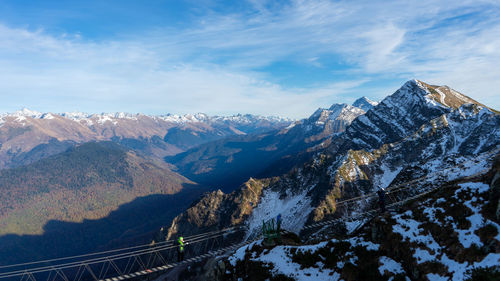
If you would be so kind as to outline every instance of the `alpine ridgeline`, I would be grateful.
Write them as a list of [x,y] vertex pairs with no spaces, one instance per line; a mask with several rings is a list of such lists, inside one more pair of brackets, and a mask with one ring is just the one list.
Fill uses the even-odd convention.
[[44,113],[24,109],[11,114],[0,114],[0,169],[21,166],[64,151],[76,144],[92,141],[112,141],[133,149],[145,155],[162,158],[168,155],[173,155],[200,144],[233,135],[244,135],[249,133],[260,132],[288,126],[292,120],[276,117],[266,117],[250,115],[237,115],[225,117],[198,114],[151,116],[140,114],[132,114],[122,113],[106,114],[64,113],[60,114]]
[[[261,231],[262,222],[281,215],[283,229],[297,233],[307,234],[308,238],[320,236],[321,231],[304,230],[304,226],[317,222],[359,214],[374,209],[373,200],[359,200],[352,204],[337,205],[337,201],[342,201],[371,193],[383,188],[390,188],[410,181],[407,190],[413,195],[442,186],[454,186],[465,190],[462,205],[454,203],[458,200],[447,193],[459,192],[453,190],[443,191],[443,198],[405,207],[425,213],[425,206],[442,209],[443,214],[454,213],[447,223],[451,228],[457,220],[464,224],[460,231],[473,233],[487,222],[491,224],[489,237],[495,237],[500,231],[498,216],[489,216],[489,220],[483,219],[479,227],[470,217],[459,217],[455,209],[465,204],[471,209],[467,216],[479,210],[469,206],[470,197],[466,192],[490,194],[488,184],[465,183],[457,187],[456,182],[468,176],[476,181],[484,181],[500,148],[500,116],[498,112],[446,86],[433,86],[417,80],[412,80],[405,83],[401,88],[367,111],[354,116],[349,124],[345,124],[345,130],[329,131],[317,138],[318,142],[304,149],[313,151],[306,162],[281,175],[262,179],[251,178],[230,194],[217,191],[208,194],[186,211],[175,218],[166,235],[170,238],[178,234],[189,235],[236,225],[248,226],[246,237],[256,237]],[[411,216],[399,215],[389,219],[390,223],[382,227],[390,227],[394,220],[405,229],[403,234],[394,234],[399,240],[421,243],[412,238],[413,232],[419,233],[419,229],[412,230],[424,221],[414,222]],[[431,251],[432,260],[440,263],[434,267],[445,267],[452,272],[452,266],[445,263],[463,263],[464,258],[441,255],[438,246],[444,249],[445,244],[433,245],[432,238],[421,240]],[[249,254],[261,265],[267,265],[268,278],[283,273],[293,280],[293,274],[285,272],[287,267],[280,262],[265,261],[270,252]],[[280,132],[286,134],[299,127],[313,130],[320,121],[324,111],[317,111],[311,118],[294,124]],[[488,258],[499,259],[500,239],[497,235],[491,242],[494,246],[482,249],[485,253],[474,252],[476,256],[467,258],[479,262],[491,252],[495,255]],[[363,242],[361,236],[356,236],[341,245],[333,248],[351,249],[361,261],[363,253],[356,250],[359,245],[369,249],[369,242]],[[317,267],[325,260],[315,260],[327,257],[320,252],[329,244],[325,242],[308,252],[304,247],[302,255],[318,253],[306,267]],[[361,269],[354,257],[350,263],[352,275],[342,278],[355,281]],[[353,224],[362,226],[362,221],[345,221],[343,228],[349,233],[354,232]],[[340,279],[340,274],[333,269],[328,271],[333,280]],[[380,257],[380,263],[389,265],[393,260]],[[294,263],[309,256],[292,258]],[[476,204],[486,204],[491,201],[484,199]],[[244,248],[237,259],[243,259],[245,252]],[[493,203],[496,211],[498,195]],[[423,252],[420,259],[428,257]],[[456,276],[447,271],[446,276]],[[413,250],[404,255],[410,257]],[[414,263],[421,263],[427,260],[418,260]],[[431,220],[435,215],[427,214]],[[398,232],[396,225],[393,232]],[[465,248],[471,247],[466,243]]]
[[180,173],[197,182],[215,187],[219,187],[226,191],[233,191],[250,177],[267,177],[279,175],[287,172],[294,166],[303,164],[318,150],[327,145],[334,136],[343,132],[350,123],[359,116],[365,113],[363,109],[345,104],[335,104],[327,109],[320,108],[308,118],[298,121],[285,128],[264,133],[230,137],[198,146],[187,151],[171,157],[166,157],[167,161],[175,165]]

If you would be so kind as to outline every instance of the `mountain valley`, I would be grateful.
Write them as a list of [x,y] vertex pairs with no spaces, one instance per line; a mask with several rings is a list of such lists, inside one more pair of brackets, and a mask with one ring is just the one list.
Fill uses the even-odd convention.
[[[363,97],[350,104],[337,104],[316,110],[310,117],[293,122],[289,119],[243,115],[227,117],[209,117],[203,114],[176,116],[54,114],[42,114],[25,111],[1,116],[0,181],[0,260],[12,262],[84,253],[93,245],[100,250],[175,239],[179,236],[202,235],[233,227],[245,228],[244,235],[221,238],[227,244],[245,241],[252,244],[196,265],[194,272],[187,267],[179,269],[184,280],[300,280],[317,277],[321,280],[428,280],[438,280],[438,276],[458,280],[475,267],[489,268],[500,262],[500,223],[498,214],[498,159],[500,152],[500,113],[448,87],[431,85],[418,80],[411,80],[378,103]],[[268,246],[261,238],[262,224],[279,216],[284,240]],[[392,206],[388,213],[378,214],[376,191],[387,189]],[[202,255],[201,248],[192,247],[191,255]],[[15,249],[23,249],[19,255],[8,255]],[[440,234],[440,227],[445,228],[450,237]],[[59,249],[57,241],[67,239]],[[390,245],[398,245],[399,251],[392,249]],[[50,256],[44,252],[53,246]]]

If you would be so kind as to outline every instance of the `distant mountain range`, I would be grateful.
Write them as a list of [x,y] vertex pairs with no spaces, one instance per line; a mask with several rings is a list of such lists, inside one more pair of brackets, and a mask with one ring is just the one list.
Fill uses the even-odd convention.
[[42,158],[62,152],[75,144],[96,141],[110,140],[131,148],[145,155],[160,158],[169,155],[173,155],[200,144],[232,135],[243,135],[256,132],[260,132],[288,126],[292,121],[285,118],[248,115],[236,115],[227,117],[213,116],[208,116],[204,114],[151,116],[139,114],[129,114],[123,113],[107,114],[61,113],[63,114],[42,113],[24,109],[13,114],[0,114],[0,169],[19,166],[31,163]]
[[[73,254],[140,241],[146,242],[150,232],[171,219],[207,189],[172,171],[172,166],[164,162],[163,157],[206,142],[234,135],[243,135],[286,127],[292,122],[285,118],[244,115],[221,117],[202,114],[178,116],[174,115],[159,116],[133,115],[121,113],[88,115],[79,113],[67,113],[59,114],[34,112],[26,109],[12,114],[0,115],[0,263],[19,261]],[[29,246],[29,251],[19,250]],[[62,244],[56,241],[67,241]]]
[[[286,128],[273,130],[268,132],[234,136],[203,144],[171,157],[166,157],[167,161],[175,165],[180,173],[195,181],[214,187],[221,188],[225,191],[232,191],[250,177],[266,177],[278,175],[285,173],[293,167],[302,163],[310,157],[313,153],[327,144],[336,135],[343,132],[350,123],[359,116],[365,114],[365,110],[346,104],[334,104],[329,109],[319,108],[309,118],[294,122]],[[369,110],[375,103],[364,97],[354,102],[362,105]]]
[[50,220],[55,220],[80,222],[84,219],[96,219],[104,217],[124,203],[129,202],[138,197],[153,194],[174,194],[182,190],[184,184],[194,184],[187,179],[169,170],[168,165],[162,162],[145,159],[132,151],[112,142],[105,142],[95,143],[89,142],[72,148],[63,153],[48,157],[28,165],[16,168],[0,170],[0,184],[2,192],[0,194],[0,235],[9,234],[42,234],[44,225]]

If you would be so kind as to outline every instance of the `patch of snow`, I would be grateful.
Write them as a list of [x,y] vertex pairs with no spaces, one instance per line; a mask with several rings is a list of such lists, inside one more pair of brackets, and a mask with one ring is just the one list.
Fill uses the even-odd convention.
[[379,261],[381,264],[379,267],[379,271],[381,275],[384,275],[386,271],[387,271],[394,274],[404,273],[404,271],[401,264],[388,257],[384,256],[379,257]]
[[363,241],[365,240],[361,237],[354,237],[347,240],[353,247],[360,246],[362,246],[371,251],[375,251],[379,250],[380,246],[381,245],[368,241]]
[[500,253],[489,253],[483,260],[479,262],[475,262],[472,267],[474,268],[489,267],[494,266],[498,266],[500,263]]
[[263,191],[263,194],[257,207],[254,208],[248,220],[249,230],[249,235],[253,232],[261,230],[262,224],[262,220],[267,221],[276,217],[281,213],[281,228],[298,233],[302,228],[307,220],[309,214],[313,209],[311,205],[311,199],[307,195],[308,189],[305,190],[298,194],[293,194],[288,192],[284,198],[280,198],[280,193],[267,189]]
[[236,252],[228,258],[228,260],[232,266],[236,266],[236,262],[239,260],[243,260],[247,249],[251,249],[254,245],[258,243],[260,244],[263,241],[261,240],[257,240],[236,250]]
[[448,277],[444,277],[440,275],[432,273],[430,273],[426,275],[429,281],[448,281],[449,279]]
[[456,280],[460,281],[464,280],[466,271],[473,268],[478,268],[494,266],[498,266],[500,263],[500,253],[489,253],[484,259],[479,262],[476,262],[472,265],[466,262],[462,263],[456,262],[455,260],[449,259],[444,253],[441,258],[440,262],[447,267],[449,272],[453,274],[452,280]]
[[436,259],[436,254],[433,255],[427,250],[419,248],[416,248],[414,253],[413,256],[417,261],[418,264],[424,263],[425,262],[432,261]]
[[19,116],[14,120],[17,122],[22,122],[27,120],[28,119],[24,116]]
[[480,247],[484,245],[480,240],[479,236],[474,233],[477,230],[484,226],[486,222],[481,213],[481,208],[473,205],[472,203],[477,201],[476,195],[489,191],[489,186],[486,184],[478,182],[469,182],[465,183],[459,184],[460,188],[455,191],[454,198],[459,199],[459,194],[463,192],[469,193],[473,197],[469,200],[462,203],[469,208],[473,213],[472,215],[465,218],[470,222],[471,226],[467,229],[458,229],[455,224],[453,224],[454,230],[458,233],[458,237],[461,244],[466,248],[470,248],[473,244]]
[[442,225],[440,221],[436,219],[436,212],[438,211],[442,213],[445,213],[445,211],[443,208],[439,207],[426,207],[423,212],[429,219],[429,221],[430,221],[438,225]]
[[458,185],[461,187],[455,190],[454,198],[458,200],[458,193],[463,192],[465,192],[472,193],[472,192],[481,194],[482,193],[486,192],[489,190],[489,186],[486,184],[479,182],[469,182],[465,183],[462,183]]
[[116,123],[118,122],[110,117],[112,116],[106,115],[97,115],[97,120],[98,124],[102,125],[108,122],[112,123],[114,125],[118,124]]
[[440,261],[443,264],[447,267],[448,267],[448,272],[452,273],[453,275],[453,280],[463,280],[467,269],[467,263],[460,263],[448,258],[447,255],[443,254]]
[[442,203],[446,202],[446,199],[444,198],[440,198],[436,200],[435,203]]
[[50,113],[45,113],[47,114],[43,114],[41,117],[41,119],[50,120],[56,118]]
[[340,274],[336,273],[331,270],[323,268],[317,268],[313,267],[301,269],[301,265],[291,262],[287,254],[289,247],[285,246],[278,246],[265,253],[261,254],[261,256],[254,260],[259,261],[266,263],[274,264],[273,272],[276,274],[283,274],[290,277],[294,278],[296,280],[330,280],[335,281],[340,279]]
[[428,248],[435,251],[439,251],[440,247],[439,245],[430,234],[422,234],[423,230],[418,227],[422,224],[416,220],[410,219],[404,219],[402,215],[412,216],[412,211],[408,211],[402,214],[395,215],[394,218],[396,220],[396,224],[393,225],[393,232],[399,233],[404,239],[410,242],[420,243],[418,244],[424,245]]
[[296,126],[299,122],[294,122],[292,123],[288,126],[284,129],[286,130],[289,130]]
[[471,222],[471,227],[465,230],[457,229],[455,229],[455,232],[457,232],[460,243],[462,244],[464,248],[469,248],[474,244],[480,247],[484,245],[483,244],[480,240],[479,236],[478,236],[473,232],[483,226],[485,221],[484,220],[482,216],[478,214],[473,215],[466,218]]
[[380,175],[377,175],[374,179],[374,186],[375,186],[379,189],[388,187],[390,184],[400,172],[403,168],[402,166],[397,167],[395,170],[391,170],[384,162],[380,167],[380,169],[384,172]]

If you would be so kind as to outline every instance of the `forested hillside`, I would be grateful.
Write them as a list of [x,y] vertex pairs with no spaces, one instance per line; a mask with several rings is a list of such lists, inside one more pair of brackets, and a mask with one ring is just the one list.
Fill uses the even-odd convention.
[[23,167],[0,171],[0,234],[12,233],[17,234],[39,234],[43,233],[43,227],[48,220],[58,220],[76,222],[80,222],[84,219],[98,219],[106,216],[120,205],[141,196],[152,194],[173,194],[179,192],[185,183],[191,183],[187,179],[169,170],[165,164],[144,159],[138,156],[133,152],[111,142],[103,143],[88,143],[78,146],[58,155],[53,156]]

